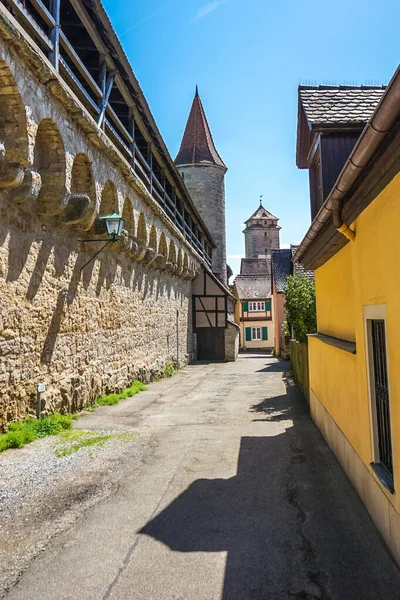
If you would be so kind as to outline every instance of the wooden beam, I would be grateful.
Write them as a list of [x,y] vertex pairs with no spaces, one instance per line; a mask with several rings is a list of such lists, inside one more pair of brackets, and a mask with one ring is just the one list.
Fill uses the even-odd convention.
[[29,26],[33,31],[34,36],[45,45],[48,51],[53,52],[53,44],[52,42],[36,22],[34,19],[26,9],[24,5],[18,0],[8,0],[9,4],[14,8],[17,14],[21,17],[25,24],[28,24],[28,34],[29,32]]
[[54,25],[51,30],[50,37],[51,41],[53,45],[53,49],[49,56],[51,62],[57,71],[59,70],[59,48],[60,26],[60,0],[50,0],[50,11],[53,17],[54,21]]
[[100,112],[98,120],[98,126],[101,127],[103,123],[110,94],[114,84],[115,76],[115,71],[112,71],[108,74],[106,86],[106,90],[101,101],[100,108]]
[[107,71],[105,55],[104,54],[100,54],[99,61],[99,73],[98,84],[102,94],[104,97],[104,95],[106,91],[106,85]]
[[91,38],[94,43],[98,49],[106,58],[107,66],[110,70],[116,70],[116,66],[110,55],[106,46],[97,30],[94,25],[92,19],[91,19],[81,1],[82,0],[70,0],[73,7]]
[[106,111],[110,116],[114,122],[114,124],[118,127],[128,143],[128,144],[132,144],[133,140],[132,136],[130,134],[127,130],[110,104],[109,102],[106,108]]
[[[92,98],[89,95],[80,82],[76,77],[62,57],[60,55],[59,59],[59,63],[73,82],[73,83],[78,89],[85,99],[91,106],[94,109],[95,113],[99,113],[99,108]],[[73,89],[73,86],[70,87]]]
[[131,156],[131,163],[132,167],[134,167],[135,159],[135,122],[133,108],[129,106],[129,128],[132,138],[132,143],[130,144]]
[[59,38],[62,48],[64,49],[75,66],[86,82],[92,90],[97,98],[102,98],[103,95],[101,90],[82,61],[65,35],[61,30]]
[[55,20],[53,16],[46,7],[41,0],[31,0],[31,2],[34,7],[37,11],[41,17],[46,23],[48,25],[51,27],[55,27]]

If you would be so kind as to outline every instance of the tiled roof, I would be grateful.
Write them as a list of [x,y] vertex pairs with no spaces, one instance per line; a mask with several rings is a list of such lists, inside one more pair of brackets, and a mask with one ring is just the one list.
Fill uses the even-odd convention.
[[291,274],[292,262],[291,264],[292,253],[290,249],[276,249],[272,251],[272,274],[274,286],[274,290],[277,292],[283,292],[287,276]]
[[271,276],[248,276],[238,275],[234,281],[239,299],[262,299],[270,297],[271,293]]
[[260,205],[254,213],[245,221],[246,223],[250,220],[255,219],[262,219],[264,218],[269,219],[273,219],[278,220],[278,218],[271,213],[263,207],[263,206],[260,201]]
[[241,260],[240,275],[271,275],[271,259],[245,259],[247,258]]
[[313,125],[318,124],[336,124],[367,123],[383,94],[385,90],[386,86],[347,86],[345,85],[333,86],[322,85],[318,86],[307,86],[299,85],[299,96],[308,122]]
[[[314,271],[310,270],[305,270],[303,265],[302,264],[298,262],[294,262],[293,265],[293,273],[296,274],[303,274],[309,278],[309,279],[314,280]],[[290,248],[292,259],[294,256],[299,246],[298,244],[294,245],[293,243]]]
[[220,166],[226,169],[225,165],[218,153],[215,146],[202,103],[196,85],[196,92],[186,126],[180,148],[177,156],[175,160],[175,165],[194,164],[212,164]]

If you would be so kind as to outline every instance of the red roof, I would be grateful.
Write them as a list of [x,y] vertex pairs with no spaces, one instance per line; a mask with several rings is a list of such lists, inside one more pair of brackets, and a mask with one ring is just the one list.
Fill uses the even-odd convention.
[[175,161],[175,165],[194,164],[212,164],[227,168],[218,153],[215,146],[202,103],[196,85],[196,92],[188,119],[179,151]]

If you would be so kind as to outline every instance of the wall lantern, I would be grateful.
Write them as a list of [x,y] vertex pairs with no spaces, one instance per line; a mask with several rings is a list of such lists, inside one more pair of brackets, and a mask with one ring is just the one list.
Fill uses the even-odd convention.
[[117,241],[122,231],[124,219],[114,211],[114,212],[102,218],[106,223],[107,231],[109,235],[112,239],[112,241]]
[[[99,251],[97,252],[81,267],[81,271],[97,256],[101,253],[107,245],[111,243],[118,242],[123,228],[124,220],[115,210],[110,214],[100,218],[101,221],[105,221],[107,231],[109,238]],[[103,242],[104,238],[102,239],[93,239],[81,240],[79,241],[85,243],[94,242]]]

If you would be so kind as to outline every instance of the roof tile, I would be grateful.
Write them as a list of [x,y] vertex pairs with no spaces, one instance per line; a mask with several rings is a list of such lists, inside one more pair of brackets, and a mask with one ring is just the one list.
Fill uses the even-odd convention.
[[186,126],[180,148],[177,156],[175,160],[175,165],[194,164],[214,164],[227,169],[216,149],[207,120],[203,106],[196,86],[196,92]]
[[370,118],[382,96],[387,86],[347,86],[343,85],[335,86],[304,86],[300,85],[299,90],[300,100],[309,123],[313,125],[320,124],[345,124],[358,123],[365,124]]

